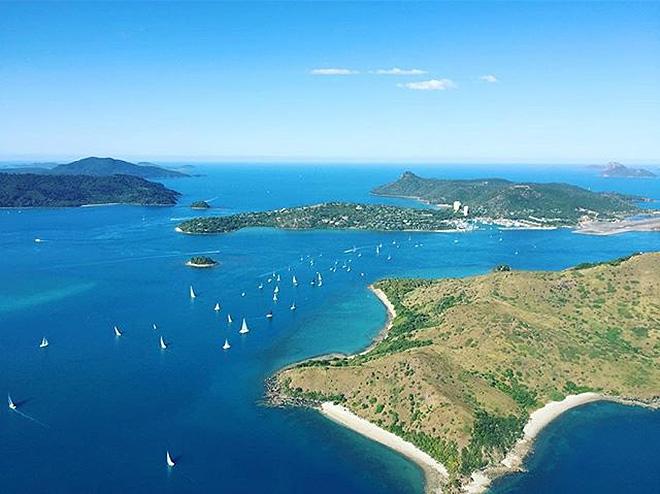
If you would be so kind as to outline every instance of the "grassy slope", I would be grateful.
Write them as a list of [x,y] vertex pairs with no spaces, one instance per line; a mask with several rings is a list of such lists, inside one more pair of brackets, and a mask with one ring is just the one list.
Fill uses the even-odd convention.
[[660,254],[645,254],[623,262],[555,272],[504,272],[463,279],[423,280],[385,280],[376,285],[386,292],[398,312],[391,334],[367,356],[311,364],[283,371],[277,379],[290,394],[320,399],[327,397],[343,402],[351,411],[408,439],[447,465],[457,483],[471,472],[501,458],[514,443],[530,413],[547,402],[563,398],[567,394],[590,390],[645,400],[657,396],[660,373]]

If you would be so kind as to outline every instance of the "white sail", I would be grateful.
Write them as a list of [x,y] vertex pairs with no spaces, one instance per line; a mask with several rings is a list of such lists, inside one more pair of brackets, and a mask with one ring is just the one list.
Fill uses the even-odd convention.
[[294,311],[296,310],[296,306],[295,302],[291,304],[290,309],[290,310]]
[[8,406],[11,410],[15,410],[17,407],[17,406],[13,401],[10,395],[9,394],[7,395],[8,401]]
[[266,318],[270,319],[273,318],[273,313],[274,312],[270,311],[266,314]]
[[163,350],[167,348],[167,345],[164,340],[162,336],[160,338],[159,344],[161,349],[163,349]]
[[175,466],[175,462],[168,451],[166,453],[166,458],[167,466],[170,467],[170,468]]
[[230,325],[233,321],[232,318],[230,314],[228,314],[227,317],[227,321]]
[[49,344],[48,340],[44,337],[43,337],[41,342],[39,346],[40,348],[44,348],[48,346]]
[[114,332],[116,337],[122,336],[122,332],[120,330],[117,326],[114,326]]
[[218,303],[216,303],[214,307],[214,311],[216,311],[217,312],[221,310],[220,308],[220,304]]
[[158,328],[155,322],[154,324],[153,322],[152,326],[153,330],[157,330]]
[[376,248],[376,255],[379,255],[380,253],[380,248],[378,245]]
[[222,347],[223,350],[227,350],[230,349],[231,345],[229,343],[227,339],[225,339],[225,341]]
[[192,299],[196,298],[197,295],[196,294],[192,285],[191,285],[189,289],[190,297]]
[[296,285],[297,287],[298,283],[296,276],[294,275],[292,279],[292,282],[295,287]]
[[277,302],[278,298],[277,293],[274,293],[273,295],[273,299],[271,299],[275,302]]
[[276,278],[277,282],[280,282],[281,280],[281,278],[279,274],[278,274]]
[[274,291],[274,293],[279,293],[279,286],[275,286]]
[[263,289],[263,283],[261,283],[258,285],[258,289],[261,290]]
[[243,318],[241,328],[239,331],[240,334],[244,334],[249,332],[249,329],[246,321],[245,318]]

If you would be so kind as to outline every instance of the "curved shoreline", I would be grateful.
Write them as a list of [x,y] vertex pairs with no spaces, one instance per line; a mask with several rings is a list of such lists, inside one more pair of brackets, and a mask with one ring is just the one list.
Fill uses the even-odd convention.
[[[568,410],[597,401],[611,401],[627,405],[644,406],[659,408],[660,402],[655,401],[648,403],[633,399],[605,395],[593,392],[587,392],[574,395],[570,395],[559,401],[552,401],[531,413],[529,418],[523,429],[523,435],[500,462],[473,473],[470,482],[461,486],[460,491],[469,494],[480,494],[486,491],[494,479],[505,475],[523,470],[524,460],[531,451],[535,440],[545,427]],[[355,414],[343,406],[328,401],[312,407],[329,419],[390,448],[414,462],[421,468],[425,476],[425,493],[440,494],[449,477],[446,467],[418,447],[398,436]],[[386,337],[391,329],[396,313],[395,308],[384,292],[373,285],[369,285],[369,289],[374,293],[387,310],[387,321],[370,345],[363,351],[346,357],[350,358],[365,354]],[[332,354],[313,358],[316,360],[338,355]]]

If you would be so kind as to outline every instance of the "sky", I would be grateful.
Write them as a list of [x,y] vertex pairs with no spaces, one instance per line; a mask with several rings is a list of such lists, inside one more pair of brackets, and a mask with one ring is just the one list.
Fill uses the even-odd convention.
[[0,2],[0,160],[61,160],[93,155],[135,160],[486,163],[660,163],[660,2],[381,2],[109,2]]

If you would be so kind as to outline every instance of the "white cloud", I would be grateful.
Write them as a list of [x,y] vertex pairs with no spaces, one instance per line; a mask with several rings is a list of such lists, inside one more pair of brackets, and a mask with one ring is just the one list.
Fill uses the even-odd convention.
[[324,75],[328,76],[341,75],[349,75],[356,74],[359,72],[344,68],[318,68],[310,70],[310,74],[315,75]]
[[403,84],[398,84],[399,87],[407,88],[413,90],[435,91],[442,90],[446,90],[456,88],[457,86],[453,81],[449,79],[444,78],[442,79],[434,79],[423,81],[411,82]]
[[498,81],[497,77],[495,75],[491,74],[486,74],[488,75],[484,75],[480,76],[480,80],[481,80],[488,83],[497,83]]
[[373,73],[380,75],[423,75],[427,73],[427,71],[419,69],[403,69],[396,67],[389,69],[378,69]]

